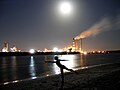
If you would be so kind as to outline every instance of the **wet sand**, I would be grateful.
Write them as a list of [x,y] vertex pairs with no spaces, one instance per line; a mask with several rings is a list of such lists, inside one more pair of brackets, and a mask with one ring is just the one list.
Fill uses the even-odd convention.
[[[72,73],[73,72],[64,73],[65,82],[64,83],[64,90],[119,90],[120,88],[120,63],[115,63],[113,64],[101,65],[84,69],[80,70],[77,70],[78,74]],[[54,76],[49,76],[41,78],[39,78],[32,80],[21,81],[16,83],[13,83],[4,85],[0,85],[0,90],[31,90],[60,90],[61,84],[61,75],[52,75]]]

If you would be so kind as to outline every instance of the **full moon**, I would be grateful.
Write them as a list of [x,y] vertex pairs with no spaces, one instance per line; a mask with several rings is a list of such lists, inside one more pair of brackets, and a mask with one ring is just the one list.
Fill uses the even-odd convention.
[[71,6],[69,2],[62,2],[60,6],[60,11],[64,14],[69,14],[71,11]]

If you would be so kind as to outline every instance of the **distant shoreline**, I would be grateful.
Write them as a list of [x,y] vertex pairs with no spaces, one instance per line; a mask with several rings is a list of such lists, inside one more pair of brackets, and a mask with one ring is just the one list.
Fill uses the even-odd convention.
[[27,56],[40,55],[61,55],[74,54],[80,54],[80,52],[36,52],[32,54],[33,53],[25,52],[0,52],[0,56]]
[[[0,52],[0,56],[27,56],[40,55],[63,55],[76,54],[80,54],[80,52],[37,52],[33,53],[27,52]],[[96,53],[90,52],[87,53],[89,54],[105,54],[116,53],[120,53],[120,50],[114,50],[112,51],[105,51],[105,53],[101,53],[95,52]]]

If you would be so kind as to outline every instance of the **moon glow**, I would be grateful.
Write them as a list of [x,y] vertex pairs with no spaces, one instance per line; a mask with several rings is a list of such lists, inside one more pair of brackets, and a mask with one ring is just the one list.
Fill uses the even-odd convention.
[[64,14],[69,14],[71,11],[71,6],[69,2],[62,2],[60,6],[60,11]]

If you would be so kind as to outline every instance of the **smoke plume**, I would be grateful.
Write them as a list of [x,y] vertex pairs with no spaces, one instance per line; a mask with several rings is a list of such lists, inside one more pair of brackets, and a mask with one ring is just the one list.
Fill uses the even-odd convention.
[[104,18],[96,24],[91,27],[80,34],[79,36],[75,37],[75,39],[86,38],[92,36],[94,36],[105,31],[111,30],[111,28],[113,25],[110,19],[106,18]]

